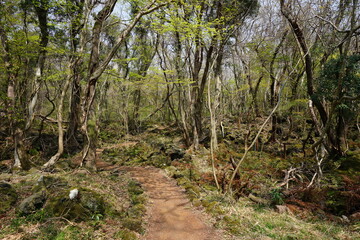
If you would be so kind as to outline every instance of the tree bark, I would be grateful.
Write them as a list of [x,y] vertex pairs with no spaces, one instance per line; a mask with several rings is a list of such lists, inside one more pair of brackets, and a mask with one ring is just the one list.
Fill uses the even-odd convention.
[[30,129],[34,119],[35,115],[35,109],[37,105],[38,101],[39,92],[41,88],[42,84],[42,75],[45,63],[47,51],[46,48],[48,44],[49,40],[48,22],[47,18],[48,10],[48,0],[39,1],[39,4],[33,4],[38,18],[41,35],[40,43],[39,45],[40,51],[39,49],[39,54],[34,71],[35,73],[33,90],[31,96],[32,96],[28,106],[28,115],[25,127],[25,133]]
[[8,99],[6,105],[7,109],[6,110],[9,123],[9,127],[12,138],[14,145],[14,160],[12,168],[17,168],[26,170],[29,169],[30,165],[23,146],[23,132],[20,127],[20,121],[16,120],[18,111],[16,111],[16,88],[15,90],[17,76],[16,71],[14,67],[12,62],[7,34],[2,26],[0,24],[0,36],[2,47],[4,51],[3,60],[5,65],[7,82],[7,97]]

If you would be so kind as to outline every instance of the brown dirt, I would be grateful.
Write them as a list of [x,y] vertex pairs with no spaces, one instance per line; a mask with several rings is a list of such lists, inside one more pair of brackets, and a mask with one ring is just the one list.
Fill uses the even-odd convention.
[[205,216],[195,209],[193,209],[183,190],[178,186],[176,185],[175,181],[165,176],[162,170],[152,167],[126,167],[125,170],[129,171],[134,178],[141,183],[149,199],[149,209],[148,207],[149,220],[148,229],[143,239],[146,240],[218,240],[222,239],[217,231],[207,223]]

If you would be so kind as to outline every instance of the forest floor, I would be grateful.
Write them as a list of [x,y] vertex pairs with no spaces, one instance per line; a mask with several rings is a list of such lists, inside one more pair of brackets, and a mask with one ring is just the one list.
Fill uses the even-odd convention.
[[[346,217],[330,214],[316,204],[318,197],[325,196],[322,192],[307,192],[304,198],[286,198],[278,188],[274,188],[275,183],[282,182],[284,173],[280,170],[286,167],[279,159],[265,152],[254,151],[249,154],[249,161],[243,165],[241,178],[237,180],[238,195],[230,196],[218,191],[214,185],[209,151],[204,145],[197,151],[185,148],[178,133],[171,128],[153,127],[138,135],[128,135],[115,138],[110,134],[101,136],[101,148],[98,149],[97,172],[90,172],[84,169],[79,169],[79,155],[60,160],[52,172],[44,172],[35,166],[29,172],[17,171],[0,174],[0,182],[10,184],[17,193],[17,200],[9,210],[0,212],[0,239],[20,239],[65,240],[80,239],[173,240],[180,239],[193,240],[257,239],[261,240],[278,239],[360,239],[360,221],[349,221]],[[96,211],[87,216],[59,214],[50,210],[55,201],[69,203],[65,208],[66,212],[72,210],[75,203],[69,202],[69,191],[76,188],[85,195],[91,193],[102,198],[105,208],[101,213]],[[242,156],[228,146],[222,145],[222,150],[217,154],[216,161],[221,185],[226,184],[226,179],[231,171],[231,157],[237,160]],[[46,194],[47,199],[43,206],[27,215],[18,215],[18,206],[26,199],[39,193],[39,189]],[[41,178],[49,179],[49,184],[39,188]],[[290,182],[290,187],[297,187],[296,182]]]

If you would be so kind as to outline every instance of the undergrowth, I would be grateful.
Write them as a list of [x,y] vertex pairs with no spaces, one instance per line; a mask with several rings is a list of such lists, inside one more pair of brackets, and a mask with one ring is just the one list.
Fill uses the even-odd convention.
[[[132,180],[129,175],[119,171],[109,172],[90,173],[84,170],[77,170],[69,172],[65,172],[48,175],[49,177],[66,182],[68,187],[80,189],[80,194],[82,194],[85,188],[97,194],[101,195],[104,200],[104,213],[91,215],[89,219],[84,220],[68,219],[66,215],[54,216],[50,210],[46,207],[55,192],[61,190],[57,188],[56,182],[48,194],[48,199],[44,207],[26,216],[21,216],[16,213],[15,207],[1,217],[0,239],[53,239],[57,240],[88,239],[121,239],[136,240],[144,232],[143,219],[145,212],[144,202],[146,200],[140,185]],[[38,179],[44,174],[39,171],[32,170],[32,172],[22,176],[16,174],[8,175],[1,175],[0,181],[6,180],[11,182],[19,196],[18,203],[30,195],[36,187]]]

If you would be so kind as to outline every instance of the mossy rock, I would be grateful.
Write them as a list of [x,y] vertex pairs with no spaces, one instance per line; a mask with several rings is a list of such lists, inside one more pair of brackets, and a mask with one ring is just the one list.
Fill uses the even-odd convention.
[[125,229],[126,230],[117,231],[119,232],[115,233],[114,237],[115,239],[128,240],[134,240],[138,239],[135,233]]
[[51,176],[39,176],[41,177],[37,180],[37,184],[33,187],[33,192],[37,192],[42,190],[46,190],[48,192],[57,192],[60,190],[64,190],[64,188],[68,186],[68,182],[60,178],[56,178]]
[[142,219],[134,218],[129,218],[131,217],[123,219],[122,224],[122,226],[132,231],[133,231],[137,232],[141,234],[144,233],[144,229],[142,225]]
[[46,201],[46,196],[45,192],[38,192],[24,199],[20,204],[17,209],[17,213],[21,216],[26,216],[37,211],[38,210],[42,208]]
[[127,215],[130,217],[141,217],[145,214],[146,210],[146,208],[144,204],[138,204],[132,207],[127,211]]
[[71,220],[81,221],[85,221],[91,219],[96,215],[104,215],[105,211],[105,203],[102,197],[98,194],[87,189],[79,189],[79,197],[72,199],[69,198],[69,191],[64,191],[59,194],[55,197],[51,197],[45,207],[47,211],[51,212],[55,216],[61,216]]
[[15,190],[10,184],[6,183],[0,183],[0,213],[3,213],[9,210],[16,202],[18,198],[18,195]]

